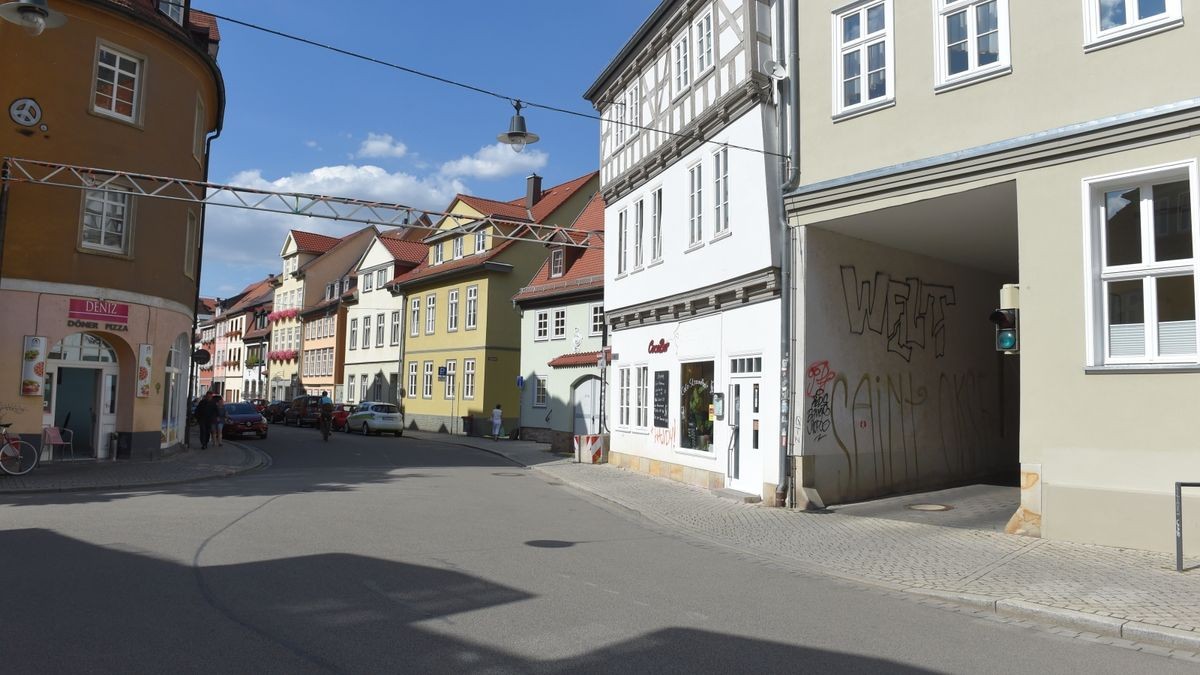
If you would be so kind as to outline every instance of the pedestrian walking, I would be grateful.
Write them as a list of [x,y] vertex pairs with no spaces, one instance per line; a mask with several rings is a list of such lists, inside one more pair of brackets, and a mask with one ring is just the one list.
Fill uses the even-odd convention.
[[494,441],[499,439],[502,425],[502,410],[501,406],[498,402],[492,412],[492,419],[491,417]]
[[195,417],[198,428],[199,436],[202,449],[206,449],[210,440],[214,415],[215,415],[215,405],[212,399],[213,395],[210,391],[205,393],[204,397],[198,403],[195,410]]
[[214,409],[213,426],[215,443],[220,448],[223,444],[223,430],[225,418],[225,407],[222,397],[218,395],[213,397],[213,405]]

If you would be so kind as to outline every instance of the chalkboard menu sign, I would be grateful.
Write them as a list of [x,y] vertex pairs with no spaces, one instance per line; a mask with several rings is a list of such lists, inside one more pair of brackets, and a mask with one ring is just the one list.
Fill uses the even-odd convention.
[[655,371],[654,376],[654,426],[658,428],[669,428],[669,394],[670,390],[669,381],[669,371]]

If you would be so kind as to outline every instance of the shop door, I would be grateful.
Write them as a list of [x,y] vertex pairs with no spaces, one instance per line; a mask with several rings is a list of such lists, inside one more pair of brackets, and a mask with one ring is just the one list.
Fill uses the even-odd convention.
[[95,456],[96,440],[99,430],[100,416],[97,408],[102,371],[95,369],[59,367],[57,371],[57,387],[54,411],[54,425],[68,429],[72,432],[73,449],[65,456],[77,458],[89,458]]
[[759,496],[762,491],[762,460],[760,428],[760,382],[756,379],[735,379],[731,385],[727,402],[729,408],[728,414],[731,436],[728,464],[729,487],[737,491]]
[[574,412],[574,434],[579,435],[597,434],[600,430],[600,380],[596,378],[589,378],[577,384],[573,390]]

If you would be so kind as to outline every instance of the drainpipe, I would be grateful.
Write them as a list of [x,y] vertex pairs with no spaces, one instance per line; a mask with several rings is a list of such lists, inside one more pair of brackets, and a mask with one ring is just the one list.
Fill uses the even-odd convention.
[[9,193],[10,163],[6,157],[0,166],[0,278],[2,278],[3,254],[6,229],[8,197]]
[[[788,223],[784,196],[798,185],[800,179],[799,116],[799,84],[798,73],[799,51],[799,28],[798,9],[795,3],[785,3],[780,0],[776,4],[776,35],[780,37],[776,46],[777,57],[782,62],[786,48],[787,79],[779,84],[779,97],[776,108],[779,133],[779,152],[787,157],[781,160],[781,175],[779,224],[782,243],[781,259],[781,321],[780,418],[779,481],[776,491],[776,504],[795,505],[795,488],[790,459],[792,442],[790,405],[793,391],[791,374],[794,361],[792,270],[793,231]],[[787,40],[782,39],[786,26]],[[786,107],[784,94],[786,89]]]

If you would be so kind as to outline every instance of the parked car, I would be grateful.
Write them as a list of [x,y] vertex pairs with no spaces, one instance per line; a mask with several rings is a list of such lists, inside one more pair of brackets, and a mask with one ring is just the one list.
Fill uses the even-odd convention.
[[265,399],[255,398],[247,401],[252,404],[258,412],[262,413],[266,408],[270,402]]
[[290,401],[274,400],[269,403],[262,413],[271,423],[280,423],[284,421],[284,414],[290,405]]
[[353,413],[348,417],[348,425],[350,429],[357,430],[366,435],[387,432],[392,433],[398,437],[403,436],[404,422],[404,411],[393,403],[373,402],[360,402]]
[[268,424],[266,418],[249,402],[237,402],[224,404],[226,417],[224,421],[223,437],[239,437],[245,434],[255,434],[261,439],[266,439],[268,431]]
[[351,414],[356,410],[357,406],[351,404],[337,403],[334,407],[332,418],[332,429],[335,431],[349,431],[348,419]]
[[284,425],[317,426],[319,422],[321,396],[313,395],[305,395],[294,398],[284,413]]

